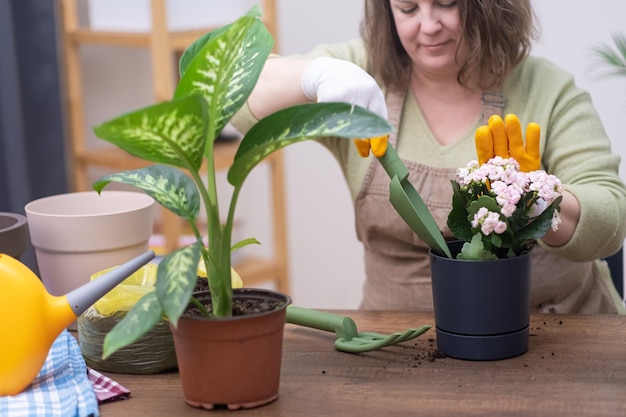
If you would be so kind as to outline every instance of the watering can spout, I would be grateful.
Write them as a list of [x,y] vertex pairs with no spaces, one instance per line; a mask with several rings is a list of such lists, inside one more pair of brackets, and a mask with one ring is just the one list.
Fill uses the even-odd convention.
[[48,293],[40,279],[27,267],[19,261],[6,254],[0,254],[0,330],[0,396],[17,394],[24,390],[34,379],[44,363],[52,344],[59,334],[90,306],[130,275],[154,258],[154,251],[147,251],[96,279],[72,291],[64,296],[54,296]]
[[147,251],[135,258],[106,273],[94,280],[68,293],[66,297],[67,301],[75,316],[77,317],[112,289],[137,270],[154,258],[155,255],[153,251]]

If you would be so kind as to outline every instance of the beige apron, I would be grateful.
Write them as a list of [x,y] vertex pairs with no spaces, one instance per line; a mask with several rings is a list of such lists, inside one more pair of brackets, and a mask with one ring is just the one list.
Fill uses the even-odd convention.
[[[379,162],[374,158],[367,171],[360,191],[355,201],[355,216],[357,236],[364,246],[366,277],[361,308],[380,310],[433,310],[428,247],[405,223],[389,202],[389,178]],[[619,299],[610,279],[608,268],[604,262],[571,262],[550,253],[537,245],[533,251],[531,306],[532,312],[571,313],[614,313],[618,311]],[[446,224],[448,214],[451,209],[452,189],[449,181],[456,176],[456,169],[441,169],[403,160],[409,171],[409,179],[430,209],[446,239],[453,239],[452,234]],[[389,93],[387,99],[389,120],[397,132],[403,108],[405,95]],[[484,123],[494,113],[502,114],[505,98],[500,94],[487,94],[483,95],[484,109]],[[396,147],[397,134],[390,136],[390,143]],[[599,268],[605,269],[603,275]]]

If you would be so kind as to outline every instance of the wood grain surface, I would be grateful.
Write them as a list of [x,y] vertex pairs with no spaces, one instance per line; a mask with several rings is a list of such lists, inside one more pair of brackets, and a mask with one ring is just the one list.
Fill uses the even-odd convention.
[[[288,324],[285,331],[284,352],[279,399],[269,405],[235,413],[247,416],[494,416],[626,416],[626,316],[585,316],[537,315],[531,317],[530,344],[528,353],[515,358],[499,361],[480,362],[466,361],[443,357],[437,353],[434,328],[417,339],[377,351],[361,354],[349,354],[334,349],[335,334]],[[185,405],[177,373],[146,376],[107,374],[131,391],[130,399],[101,405],[101,417],[152,416],[207,416],[207,412]],[[360,331],[392,332],[434,323],[431,313],[346,311],[339,312],[354,318]],[[219,410],[213,414],[233,413]]]

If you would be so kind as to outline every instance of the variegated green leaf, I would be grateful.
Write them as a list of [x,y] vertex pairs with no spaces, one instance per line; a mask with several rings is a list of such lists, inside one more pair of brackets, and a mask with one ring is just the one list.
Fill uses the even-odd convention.
[[291,107],[277,112],[263,119],[253,126],[244,137],[237,151],[234,162],[228,173],[228,181],[235,187],[241,186],[250,171],[262,160],[271,153],[290,144],[306,140],[325,137],[338,137],[350,139],[375,137],[391,133],[393,128],[385,119],[363,108],[345,103],[311,103]]
[[163,308],[163,312],[173,325],[176,326],[179,318],[185,310],[188,305],[198,277],[198,265],[200,258],[201,249],[200,245],[196,243],[179,249],[165,257],[159,264],[157,271],[156,292],[158,298]]
[[174,96],[179,97],[191,94],[203,94],[207,100],[209,119],[215,128],[211,135],[211,140],[218,136],[224,127],[235,113],[244,104],[257,81],[266,59],[275,43],[268,31],[256,15],[246,15],[215,35],[205,38],[199,51],[196,44],[189,52],[193,59],[186,58],[182,76],[179,82]]
[[[195,57],[202,49],[207,42],[216,37],[229,30],[232,25],[237,24],[235,22],[216,29],[204,35],[192,43],[183,53],[179,61],[179,73],[181,78],[183,77],[187,69]],[[246,13],[245,17],[259,18],[262,16],[260,6],[256,4]]]
[[162,310],[154,291],[145,295],[137,302],[120,322],[106,335],[103,345],[103,357],[106,358],[118,350],[135,342],[139,339],[154,327],[162,317]]
[[149,167],[106,175],[100,178],[92,187],[100,193],[109,182],[116,182],[131,185],[141,189],[167,209],[180,217],[189,220],[196,220],[200,209],[200,198],[198,190],[190,177],[178,169],[165,165],[154,165]]
[[184,168],[198,170],[202,164],[205,151],[207,122],[206,103],[203,97],[198,95],[175,99],[171,101],[153,105],[128,113],[99,125],[94,128],[95,135],[114,144],[133,155],[152,162],[168,164]]

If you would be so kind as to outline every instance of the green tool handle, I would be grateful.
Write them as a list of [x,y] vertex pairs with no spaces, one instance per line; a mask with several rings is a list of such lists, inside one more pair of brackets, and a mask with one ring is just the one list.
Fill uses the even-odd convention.
[[348,317],[322,311],[315,310],[289,305],[286,314],[288,324],[290,323],[326,331],[335,332],[338,337],[342,337],[345,341],[357,336],[357,328],[355,323],[352,319]]
[[396,210],[409,226],[426,244],[437,252],[451,258],[452,256],[445,240],[438,226],[429,209],[408,179],[409,172],[397,153],[394,147],[388,144],[385,154],[378,158],[381,164],[391,179],[390,188],[390,201]]
[[384,155],[378,158],[381,164],[391,179],[396,175],[401,182],[407,179],[409,175],[409,172],[397,153],[394,147],[389,144]]

